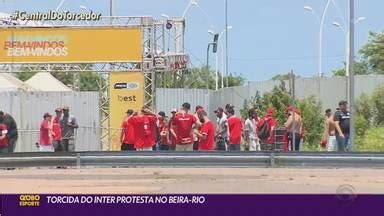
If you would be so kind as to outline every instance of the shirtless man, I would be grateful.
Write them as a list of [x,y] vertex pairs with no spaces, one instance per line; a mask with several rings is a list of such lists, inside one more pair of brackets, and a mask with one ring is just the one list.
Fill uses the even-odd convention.
[[323,136],[323,140],[326,141],[326,150],[329,151],[336,151],[336,135],[335,137],[336,126],[335,121],[334,121],[331,109],[327,109],[325,112],[325,128]]
[[296,108],[292,106],[290,108],[289,106],[287,110],[288,114],[288,118],[285,124],[284,125],[288,133],[288,137],[289,145],[291,151],[300,151],[300,144],[302,128],[302,119],[300,113],[299,113],[297,108]]

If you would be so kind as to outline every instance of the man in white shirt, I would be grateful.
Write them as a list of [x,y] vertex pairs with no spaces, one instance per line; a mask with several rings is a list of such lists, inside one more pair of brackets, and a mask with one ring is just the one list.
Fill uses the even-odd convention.
[[245,122],[244,133],[244,137],[246,142],[249,147],[249,151],[261,151],[261,149],[259,139],[257,136],[257,129],[256,125],[257,125],[256,121],[257,119],[257,115],[255,109],[250,109],[248,112],[248,117],[246,121]]
[[227,150],[228,134],[228,128],[227,117],[224,112],[223,108],[219,107],[215,112],[217,117],[216,137],[216,149],[220,151],[225,151]]

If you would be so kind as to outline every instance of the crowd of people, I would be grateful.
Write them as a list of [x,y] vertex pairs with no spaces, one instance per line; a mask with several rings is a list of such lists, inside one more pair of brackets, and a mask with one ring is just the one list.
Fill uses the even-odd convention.
[[[78,126],[76,118],[69,114],[69,107],[64,107],[55,109],[55,116],[53,116],[49,113],[45,113],[39,127],[39,139],[36,143],[36,147],[42,152],[63,152],[74,151],[75,130]],[[16,144],[18,137],[18,131],[16,122],[10,114],[0,111],[0,153],[10,153],[14,152]]]
[[69,113],[69,107],[55,108],[55,116],[53,116],[49,113],[45,113],[43,116],[43,119],[40,124],[40,131],[39,142],[35,144],[41,152],[63,152],[74,151],[75,147],[74,141],[75,137],[75,130],[79,127],[76,118]]
[[[256,109],[249,109],[245,120],[235,114],[235,107],[230,104],[226,104],[225,108],[218,107],[214,112],[218,118],[212,121],[203,106],[197,106],[192,113],[190,103],[183,103],[181,108],[172,110],[169,117],[162,111],[156,114],[145,106],[138,112],[129,109],[122,123],[120,139],[122,151],[151,151],[155,150],[166,151],[238,151],[242,150],[255,151],[262,151],[275,149],[277,142],[283,143],[281,151],[300,151],[304,134],[303,122],[300,110],[293,106],[286,107],[286,121],[284,125],[282,138],[276,141],[277,122],[275,115],[275,109],[271,107],[267,109],[264,116],[258,116]],[[69,113],[69,107],[55,108],[55,116],[45,112],[39,128],[39,140],[35,145],[43,152],[62,152],[74,151],[75,130],[79,127],[76,118]],[[349,122],[350,114],[347,110],[347,101],[341,101],[334,115],[331,109],[325,110],[324,131],[320,146],[324,151],[351,151],[349,139],[350,129]],[[10,114],[0,111],[0,153],[13,153],[18,137],[17,125],[15,120]]]
[[[275,130],[277,126],[277,121],[275,118],[275,111],[272,107],[267,109],[265,116],[258,116],[256,109],[248,109],[248,116],[245,122],[239,117],[235,115],[235,108],[231,104],[227,104],[224,109],[220,106],[214,111],[217,118],[216,122],[210,119],[205,109],[199,104],[192,113],[190,103],[183,103],[180,109],[173,109],[168,118],[163,110],[157,114],[151,111],[148,107],[143,107],[138,114],[129,108],[121,126],[122,130],[120,138],[122,151],[144,151],[161,150],[166,151],[170,150],[179,151],[238,151],[243,150],[256,151],[269,150],[275,142]],[[286,108],[287,120],[285,124],[286,136],[285,142],[287,143],[285,150],[298,151],[301,139],[303,135],[303,126],[299,110],[292,106]]]

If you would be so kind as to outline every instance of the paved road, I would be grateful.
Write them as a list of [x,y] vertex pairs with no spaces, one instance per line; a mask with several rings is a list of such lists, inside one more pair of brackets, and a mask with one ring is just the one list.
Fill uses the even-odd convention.
[[28,169],[0,170],[0,192],[5,193],[114,193],[112,194],[153,193],[335,193],[341,187],[351,188],[358,193],[384,193],[384,171],[379,169],[327,169],[255,168],[104,168],[71,169],[35,168]]

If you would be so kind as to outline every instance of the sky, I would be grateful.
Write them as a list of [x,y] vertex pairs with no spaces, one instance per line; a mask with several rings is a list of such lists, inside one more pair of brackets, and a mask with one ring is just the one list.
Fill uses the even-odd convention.
[[[318,73],[318,64],[319,34],[320,24],[315,14],[320,15],[324,10],[327,0],[228,0],[228,25],[233,26],[229,33],[228,47],[229,65],[228,71],[233,74],[243,76],[249,81],[267,80],[278,74],[286,73],[292,70],[297,74],[303,77],[312,77]],[[205,64],[207,44],[212,41],[212,36],[208,33],[208,29],[220,33],[225,27],[224,0],[197,0],[199,7],[191,7],[186,16],[186,51],[191,57],[191,66],[200,66]],[[323,38],[323,73],[327,76],[332,76],[332,70],[342,67],[345,58],[346,34],[340,29],[331,24],[337,21],[347,29],[348,11],[348,0],[334,0],[336,4],[331,4],[325,18]],[[113,14],[117,16],[138,16],[149,15],[160,19],[162,14],[166,14],[172,17],[180,16],[191,0],[113,0]],[[369,31],[380,32],[384,30],[384,0],[355,0],[355,17],[366,17],[366,19],[356,25],[355,34],[355,47],[357,52],[368,40]],[[12,13],[16,10],[37,11],[45,11],[56,8],[61,0],[0,0],[0,12]],[[80,11],[79,5],[83,5],[92,10],[109,15],[109,0],[66,0],[61,10]],[[314,9],[315,15],[304,10],[304,6],[310,6]],[[215,58],[211,54],[211,61],[214,67]]]

